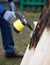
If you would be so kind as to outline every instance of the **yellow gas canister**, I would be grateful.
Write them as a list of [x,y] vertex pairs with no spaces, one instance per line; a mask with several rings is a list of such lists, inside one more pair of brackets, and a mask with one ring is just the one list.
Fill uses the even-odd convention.
[[11,27],[14,31],[18,33],[23,30],[25,26],[29,27],[31,31],[32,29],[32,27],[31,26],[25,18],[25,17],[20,15],[20,14],[17,13],[16,16],[17,18],[14,20],[13,21]]
[[24,29],[25,26],[23,24],[20,20],[21,19],[18,19],[14,21],[13,24],[14,30],[18,31],[19,32]]

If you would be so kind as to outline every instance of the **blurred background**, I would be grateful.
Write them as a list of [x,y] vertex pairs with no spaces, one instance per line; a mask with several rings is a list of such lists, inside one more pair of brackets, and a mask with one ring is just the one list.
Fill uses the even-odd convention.
[[[16,10],[16,12],[20,13],[25,16],[26,19],[29,20],[32,27],[33,29],[34,27],[33,21],[35,21],[37,20],[38,21],[43,7],[45,6],[46,2],[46,0],[14,0],[16,7],[17,12]],[[12,33],[13,37],[16,50],[20,52],[25,52],[26,49],[28,44],[30,41],[30,34],[31,32],[29,28],[25,27],[20,33],[17,33],[12,30]],[[0,33],[0,65],[20,65],[20,63],[22,59],[16,59],[18,58],[14,59],[15,58],[10,59],[6,59],[4,55],[4,51],[2,43],[1,30]],[[8,10],[9,9],[8,5],[8,1],[6,0],[0,0],[0,2],[2,2],[5,6]]]
[[[24,10],[33,11],[41,11],[43,7],[46,3],[46,0],[14,0],[15,3],[17,8],[20,10]],[[8,1],[6,0],[0,0],[2,3],[7,4]]]

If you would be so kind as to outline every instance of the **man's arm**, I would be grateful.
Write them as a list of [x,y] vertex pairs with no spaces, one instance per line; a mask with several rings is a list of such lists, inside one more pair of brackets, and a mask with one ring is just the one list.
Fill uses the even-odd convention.
[[8,0],[10,8],[10,10],[15,12],[16,10],[16,8],[13,0]]
[[3,16],[6,10],[6,9],[1,3],[0,5],[0,16]]

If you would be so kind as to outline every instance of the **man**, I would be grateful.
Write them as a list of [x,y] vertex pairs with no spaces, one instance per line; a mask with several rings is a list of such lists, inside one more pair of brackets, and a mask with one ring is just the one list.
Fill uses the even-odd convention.
[[23,56],[23,54],[21,53],[17,53],[14,47],[14,41],[13,40],[11,31],[9,22],[13,19],[17,17],[16,16],[14,12],[11,12],[14,11],[15,11],[15,6],[13,0],[8,0],[8,2],[9,4],[12,11],[8,11],[7,11],[5,7],[0,3],[0,25],[2,37],[3,45],[5,52],[5,57],[8,58],[22,58]]

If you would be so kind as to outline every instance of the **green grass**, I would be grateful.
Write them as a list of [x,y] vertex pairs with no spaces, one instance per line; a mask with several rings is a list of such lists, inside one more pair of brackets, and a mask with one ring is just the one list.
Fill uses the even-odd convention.
[[[30,40],[30,34],[31,30],[30,32],[29,28],[25,27],[24,30],[22,30],[19,34],[15,32],[12,30],[13,37],[16,50],[20,52],[25,52],[27,46]],[[20,65],[20,63],[22,59],[16,59],[18,58],[14,59],[15,58],[10,59],[6,59],[4,55],[4,51],[2,43],[1,34],[0,35],[0,65]],[[32,25],[32,28],[33,28],[33,24],[32,24],[33,22],[34,20],[38,20],[40,15],[40,13],[34,12],[36,13],[23,11],[17,11],[24,15],[27,19],[28,20],[29,20],[31,25]]]

